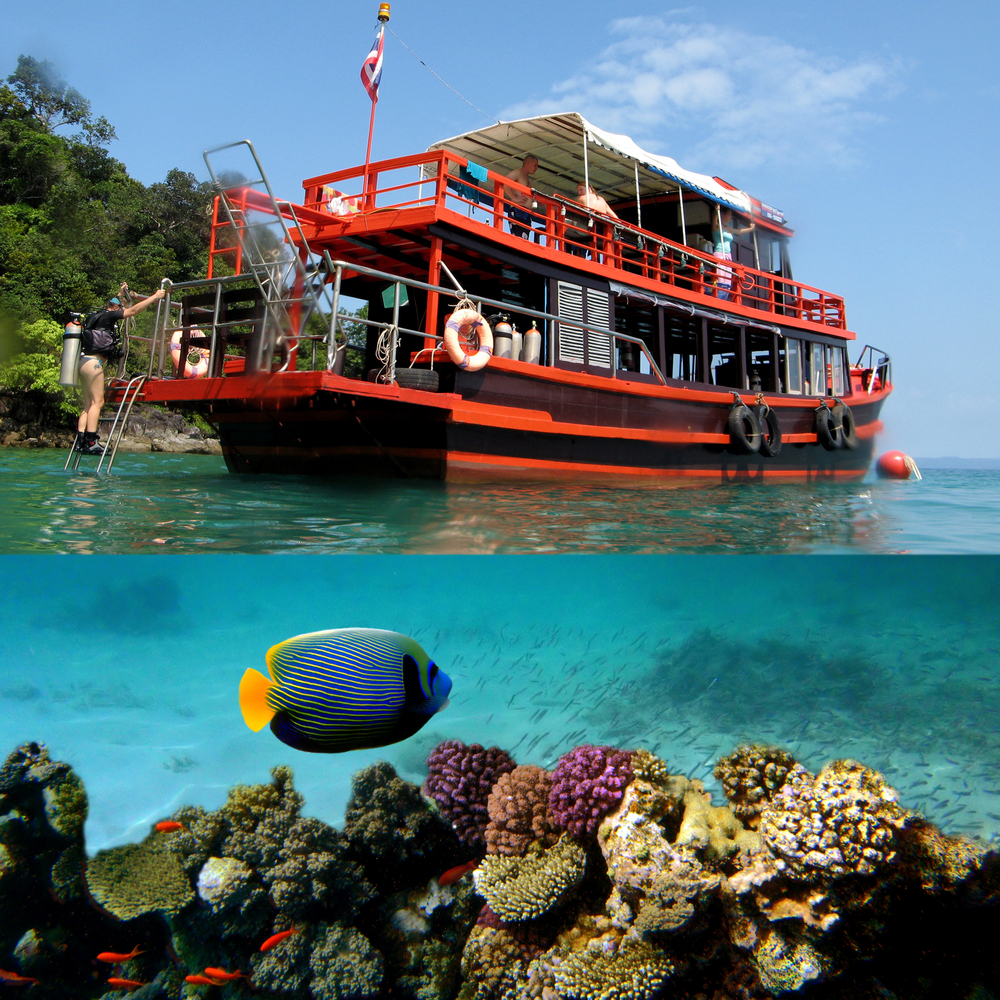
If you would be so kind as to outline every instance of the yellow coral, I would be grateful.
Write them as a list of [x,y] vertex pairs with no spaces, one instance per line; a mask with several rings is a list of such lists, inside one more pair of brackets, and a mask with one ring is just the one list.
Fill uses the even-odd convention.
[[564,997],[576,1000],[648,1000],[656,994],[675,968],[665,953],[643,943],[625,945],[613,951],[592,947],[569,955],[555,969],[556,990]]
[[820,978],[824,971],[820,955],[805,941],[791,944],[776,932],[772,931],[765,935],[756,948],[754,957],[762,985],[773,995],[799,991],[806,983]]
[[788,752],[775,747],[761,744],[743,744],[730,755],[720,759],[714,770],[714,775],[721,783],[735,815],[750,827],[755,827],[760,813],[765,806],[781,788],[789,772],[797,763]]
[[485,897],[490,908],[503,921],[515,921],[535,919],[559,906],[584,876],[586,859],[584,851],[568,834],[564,834],[555,846],[543,851],[533,851],[524,857],[500,855],[487,855],[474,873],[476,889]]
[[139,844],[128,845],[98,852],[87,864],[86,879],[91,895],[102,907],[119,919],[128,920],[150,912],[161,911],[167,914],[177,913],[194,898],[194,888],[177,858],[162,842],[161,838],[152,837]]
[[670,776],[669,769],[665,761],[646,749],[640,749],[632,752],[631,763],[634,779],[647,781],[654,784],[660,784]]

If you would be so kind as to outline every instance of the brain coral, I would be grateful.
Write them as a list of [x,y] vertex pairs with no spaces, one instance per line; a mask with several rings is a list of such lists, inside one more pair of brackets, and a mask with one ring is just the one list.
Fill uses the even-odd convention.
[[791,770],[782,788],[765,808],[760,816],[760,832],[764,841],[778,859],[778,864],[796,876],[807,877],[824,873],[836,876],[850,874],[870,875],[895,858],[896,832],[906,824],[906,813],[898,804],[896,794],[877,773],[853,761],[837,761],[828,766],[815,778],[798,765]]
[[194,899],[194,889],[178,858],[155,834],[142,842],[100,851],[88,862],[85,875],[90,892],[96,902],[119,919],[127,920],[156,911],[174,915]]
[[730,755],[721,759],[715,767],[714,776],[721,782],[725,794],[735,815],[750,827],[755,827],[760,813],[764,807],[782,787],[789,772],[797,763],[790,754],[778,748],[759,744],[747,744],[739,747]]
[[485,833],[488,853],[508,855],[523,855],[533,841],[541,841],[544,847],[551,846],[557,842],[559,835],[554,826],[549,804],[552,777],[543,768],[533,765],[522,765],[500,776],[490,793],[487,804],[489,820]]
[[424,793],[436,803],[441,813],[464,842],[478,850],[483,848],[486,827],[488,822],[487,802],[491,790],[500,776],[513,770],[516,764],[507,752],[495,746],[488,749],[479,744],[466,745],[459,740],[447,740],[439,744],[432,751],[427,760],[428,774],[423,786]]
[[593,837],[602,819],[621,801],[625,787],[632,781],[631,754],[609,747],[586,744],[575,748],[560,757],[552,776],[552,786],[549,802],[556,825],[576,837]]
[[554,847],[529,853],[526,857],[487,855],[474,873],[474,881],[478,892],[486,898],[489,908],[502,920],[507,922],[535,919],[558,907],[579,883],[585,874],[586,857],[582,848],[565,834]]
[[664,953],[644,943],[625,944],[614,951],[590,947],[566,957],[555,969],[556,991],[564,997],[576,1000],[648,1000],[657,994],[665,981],[674,972],[674,966]]

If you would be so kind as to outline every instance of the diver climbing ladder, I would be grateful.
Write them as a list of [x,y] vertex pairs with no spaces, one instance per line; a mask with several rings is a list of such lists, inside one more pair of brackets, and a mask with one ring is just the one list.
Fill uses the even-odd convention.
[[[140,394],[147,375],[141,374],[132,378],[125,387],[109,433],[107,443],[102,452],[95,471],[99,473],[103,471],[110,472],[114,463],[118,448],[122,439],[133,405]],[[64,465],[64,471],[72,466],[73,472],[78,469],[84,453],[78,450],[76,446],[80,436],[78,432],[74,440]],[[103,466],[107,459],[107,468]]]

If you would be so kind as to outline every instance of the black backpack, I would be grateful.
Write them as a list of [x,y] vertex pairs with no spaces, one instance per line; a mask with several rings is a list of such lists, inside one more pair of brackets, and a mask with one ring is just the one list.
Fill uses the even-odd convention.
[[121,357],[122,351],[121,342],[113,322],[105,319],[107,310],[103,308],[89,314],[83,322],[81,337],[81,354],[100,354],[112,361]]

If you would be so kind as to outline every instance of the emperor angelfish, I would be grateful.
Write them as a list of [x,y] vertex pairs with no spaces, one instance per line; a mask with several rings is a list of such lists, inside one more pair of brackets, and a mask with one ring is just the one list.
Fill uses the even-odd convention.
[[345,628],[305,634],[288,639],[267,650],[266,659],[270,679],[251,667],[244,672],[239,689],[240,708],[247,726],[255,732],[267,725],[281,742],[303,751],[331,753],[384,746],[403,740],[417,732],[433,715],[445,707],[453,684],[415,640],[395,632],[363,628]]

